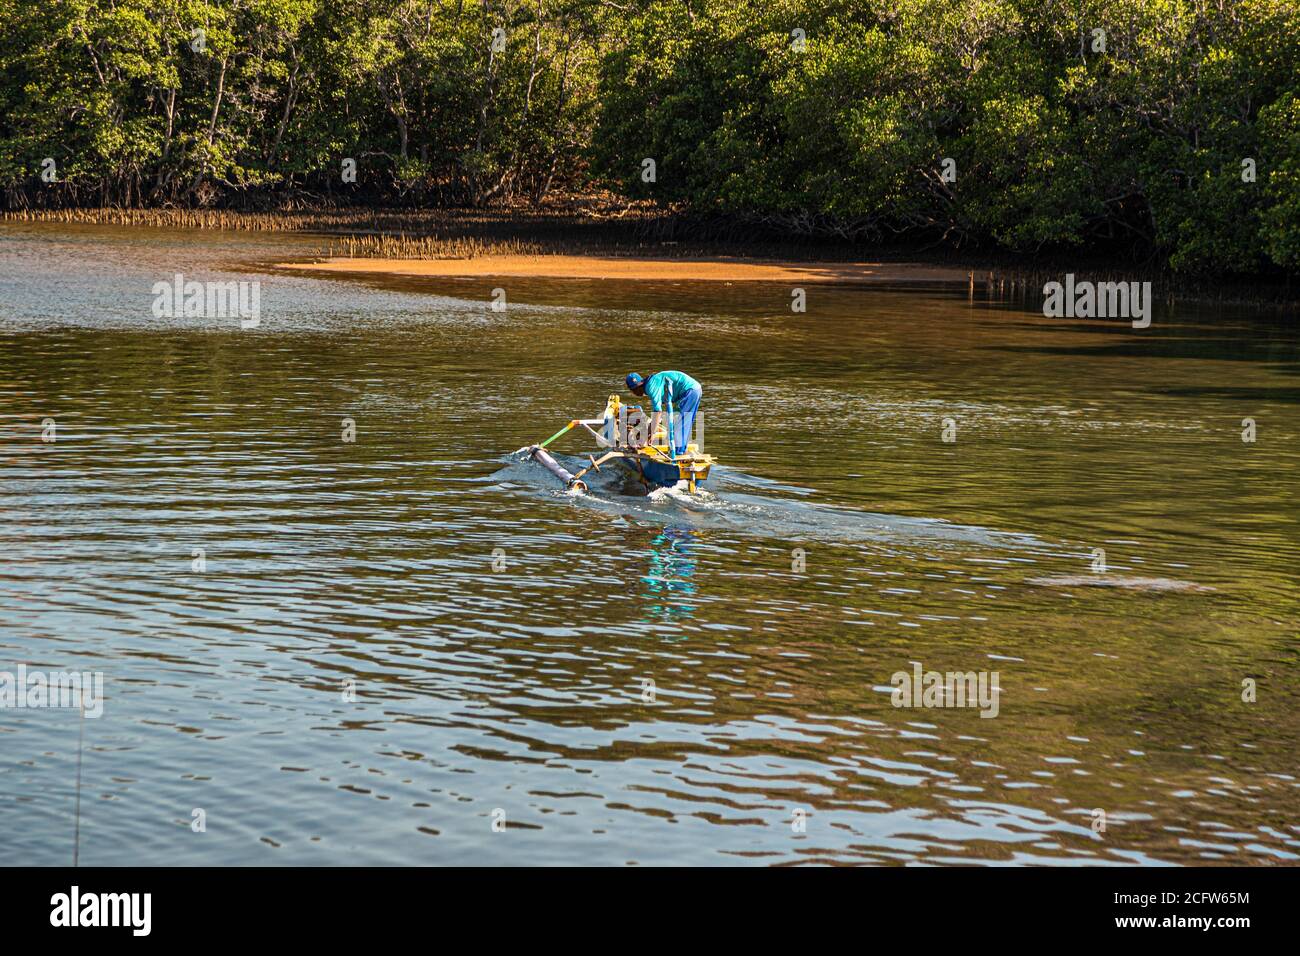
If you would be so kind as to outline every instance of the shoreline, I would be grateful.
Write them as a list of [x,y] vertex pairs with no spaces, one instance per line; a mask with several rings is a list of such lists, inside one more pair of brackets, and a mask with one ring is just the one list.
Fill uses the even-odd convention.
[[1050,281],[1061,281],[1068,272],[1093,281],[1152,281],[1157,300],[1249,309],[1292,316],[1300,309],[1300,289],[1284,274],[1177,275],[1149,263],[1136,263],[1084,250],[1025,255],[978,249],[963,250],[786,237],[758,227],[740,239],[717,222],[700,222],[649,206],[593,202],[535,207],[429,208],[347,206],[254,212],[227,209],[78,207],[0,211],[0,225],[48,224],[57,228],[161,228],[260,233],[283,232],[322,240],[312,259],[291,260],[295,253],[272,254],[262,261],[267,267],[345,277],[394,277],[456,280],[496,278],[690,282],[782,282],[908,290],[964,291],[990,301],[1032,301]]
[[936,286],[966,287],[970,281],[970,269],[913,262],[811,262],[719,256],[668,258],[621,256],[553,254],[533,255],[487,255],[466,259],[410,259],[329,257],[310,262],[275,263],[277,268],[357,275],[386,275],[439,278],[506,278],[657,281],[824,283],[872,286]]

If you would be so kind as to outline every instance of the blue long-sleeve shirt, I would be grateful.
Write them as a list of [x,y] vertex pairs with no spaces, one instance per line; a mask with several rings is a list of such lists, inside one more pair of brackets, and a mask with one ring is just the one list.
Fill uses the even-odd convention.
[[653,375],[645,382],[645,393],[650,398],[652,410],[657,412],[665,410],[665,397],[670,398],[676,407],[683,396],[693,389],[702,388],[694,378],[680,371],[669,370],[659,372]]

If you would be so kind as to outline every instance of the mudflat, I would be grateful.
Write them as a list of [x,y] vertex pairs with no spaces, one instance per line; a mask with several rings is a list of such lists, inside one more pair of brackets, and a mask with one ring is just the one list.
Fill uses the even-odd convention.
[[801,262],[720,257],[700,258],[648,258],[644,257],[557,255],[491,255],[473,258],[443,259],[325,258],[310,262],[282,263],[283,268],[317,271],[440,277],[505,277],[727,282],[756,281],[804,283],[848,283],[870,285],[927,284],[967,284],[968,272],[962,268],[903,262]]

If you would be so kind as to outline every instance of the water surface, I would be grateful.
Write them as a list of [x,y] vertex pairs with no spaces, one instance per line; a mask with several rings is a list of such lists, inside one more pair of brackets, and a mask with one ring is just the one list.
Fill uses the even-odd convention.
[[[778,285],[509,281],[505,313],[490,310],[491,281],[349,279],[277,272],[267,264],[320,248],[310,237],[4,224],[0,242],[0,668],[87,669],[105,674],[104,716],[84,722],[80,854],[82,864],[793,863],[1294,863],[1300,858],[1297,454],[1300,338],[1292,322],[1189,306],[1157,312],[1152,328],[1044,318],[1029,307],[968,302],[964,295],[810,287],[806,315],[789,312],[790,290]],[[601,407],[629,369],[684,368],[704,382],[705,447],[723,462],[704,499],[644,495],[603,474],[587,496],[568,495],[516,450]],[[0,708],[0,842],[12,863],[66,864],[73,849],[78,713]],[[151,285],[176,274],[261,281],[262,325],[245,331],[233,319],[153,317]],[[913,666],[999,674],[999,712],[892,707],[890,676]],[[557,448],[576,466],[586,444],[569,438]],[[56,441],[41,442],[43,419],[57,422]]]

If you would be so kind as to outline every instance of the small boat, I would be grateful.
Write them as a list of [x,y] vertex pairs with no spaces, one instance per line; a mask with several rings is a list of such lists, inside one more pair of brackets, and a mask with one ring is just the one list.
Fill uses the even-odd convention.
[[[666,417],[668,425],[653,436],[645,436],[650,421],[640,406],[623,404],[617,394],[611,394],[600,418],[572,420],[563,428],[544,442],[529,447],[528,455],[542,464],[570,489],[587,490],[584,476],[610,462],[615,462],[639,479],[647,491],[659,488],[675,488],[695,494],[707,479],[715,459],[701,452],[695,443],[688,443],[683,453],[673,455],[672,408],[668,409]],[[562,467],[545,449],[564,434],[577,427],[583,428],[595,439],[603,454],[588,454],[589,465],[575,474]]]

